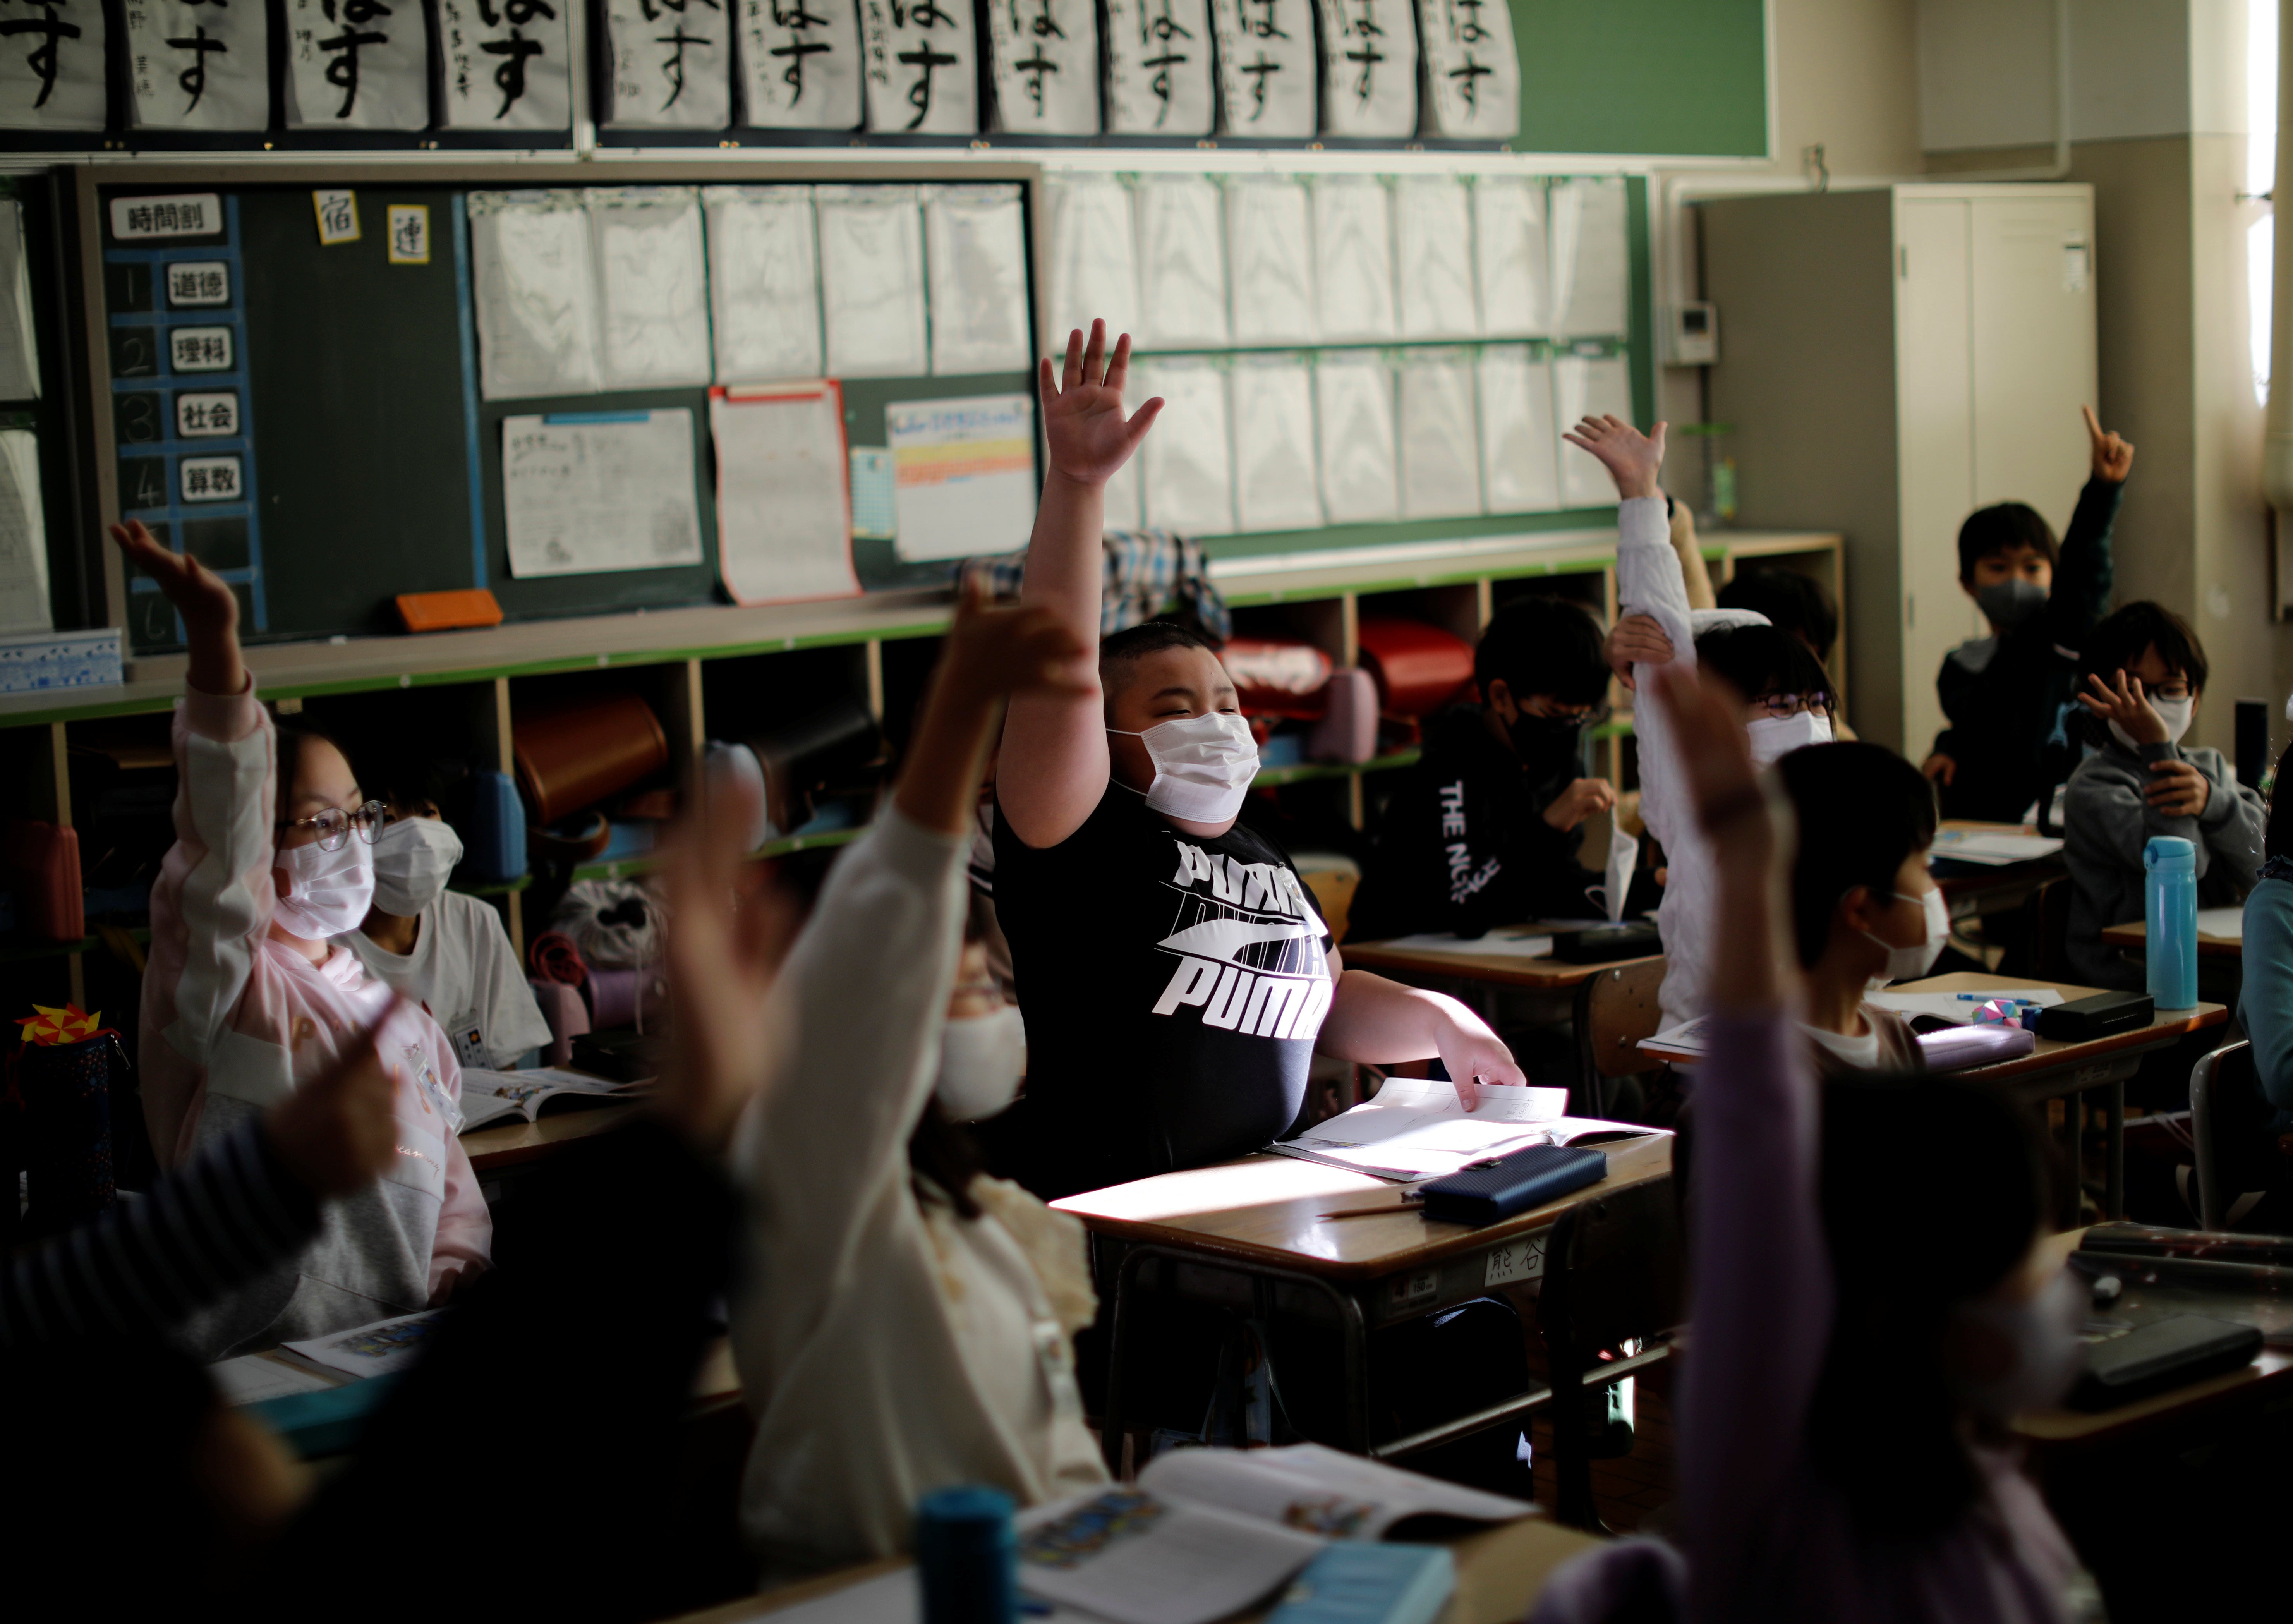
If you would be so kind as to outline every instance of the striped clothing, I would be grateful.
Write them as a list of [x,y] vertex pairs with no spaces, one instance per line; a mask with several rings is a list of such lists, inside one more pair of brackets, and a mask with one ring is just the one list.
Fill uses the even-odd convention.
[[148,1193],[19,1255],[0,1271],[0,1348],[93,1336],[158,1335],[170,1329],[188,1315],[297,1255],[320,1230],[320,1206],[278,1159],[258,1122],[250,1121],[158,1182]]

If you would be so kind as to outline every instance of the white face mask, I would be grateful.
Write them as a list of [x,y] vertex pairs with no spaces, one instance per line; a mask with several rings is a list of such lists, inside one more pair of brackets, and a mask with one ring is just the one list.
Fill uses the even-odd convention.
[[1212,711],[1203,715],[1175,719],[1138,733],[1110,728],[1106,731],[1142,739],[1155,769],[1154,780],[1145,797],[1147,807],[1170,816],[1203,823],[1219,823],[1233,819],[1259,769],[1259,753],[1247,722],[1240,714]]
[[1949,941],[1949,918],[1947,904],[1939,888],[1914,896],[1898,892],[1890,893],[1899,900],[1918,902],[1924,914],[1925,935],[1920,942],[1908,946],[1890,944],[1867,930],[1861,934],[1887,953],[1888,960],[1884,972],[1872,981],[1875,987],[1897,981],[1914,979],[1925,976]]
[[1748,723],[1747,729],[1751,756],[1756,765],[1764,767],[1795,749],[1833,742],[1829,719],[1819,712],[1804,710],[1784,718],[1764,717]]
[[452,828],[439,818],[405,816],[382,828],[370,849],[374,874],[373,905],[401,918],[414,916],[437,899],[464,851],[463,842]]
[[274,863],[288,876],[288,894],[276,902],[273,919],[290,934],[305,940],[323,941],[357,928],[369,911],[375,889],[369,844],[354,830],[346,831],[342,847],[328,852],[319,842],[278,850]]
[[977,1121],[995,1115],[1011,1105],[1024,1076],[1026,1053],[1024,1024],[1019,1009],[1007,1003],[989,1014],[949,1019],[944,1023],[942,1046],[935,1094],[946,1116],[958,1122]]
[[2083,1312],[2081,1285],[2066,1268],[2031,1298],[2012,1303],[1988,1297],[1958,1304],[1953,1313],[2003,1338],[2013,1350],[2013,1361],[2005,1370],[1983,1380],[1954,1376],[1950,1384],[1960,1398],[1991,1417],[2003,1421],[2017,1414],[2052,1407],[2067,1393],[2085,1365],[2086,1349],[2078,1332]]
[[[2166,725],[2169,741],[2177,744],[2192,723],[2195,700],[2192,695],[2176,699],[2149,698],[2148,702]],[[2109,723],[2109,730],[2119,743],[2126,749],[2138,752],[2139,746],[2116,721]]]

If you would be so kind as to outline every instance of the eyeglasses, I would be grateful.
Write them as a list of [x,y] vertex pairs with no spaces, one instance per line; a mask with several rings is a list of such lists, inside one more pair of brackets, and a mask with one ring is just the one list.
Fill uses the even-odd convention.
[[275,826],[281,831],[309,827],[317,831],[317,843],[325,852],[341,849],[350,831],[355,828],[363,842],[372,844],[379,829],[388,821],[387,808],[378,800],[368,800],[348,814],[332,806],[303,819],[279,822]]
[[1585,710],[1541,713],[1524,710],[1522,713],[1527,719],[1558,732],[1576,732],[1588,727],[1595,727],[1606,723],[1610,718],[1610,708],[1604,704]]
[[1827,709],[1827,701],[1821,695],[1806,695],[1785,694],[1770,694],[1751,702],[1754,709],[1773,719],[1786,719],[1804,711],[1813,711]]

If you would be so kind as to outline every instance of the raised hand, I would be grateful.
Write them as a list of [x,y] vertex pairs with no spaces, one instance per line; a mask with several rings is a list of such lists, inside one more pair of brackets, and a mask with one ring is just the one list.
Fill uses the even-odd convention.
[[271,1108],[264,1127],[278,1157],[313,1195],[322,1199],[349,1196],[374,1182],[393,1162],[396,1153],[393,1081],[377,1048],[377,1035],[405,999],[395,995],[390,1006],[367,1031],[351,1041],[331,1066]]
[[2092,476],[2111,483],[2122,483],[2128,477],[2135,451],[2134,445],[2114,432],[2103,430],[2090,405],[2080,408],[2090,439]]
[[222,696],[237,695],[247,686],[236,631],[239,612],[237,597],[228,584],[190,553],[177,554],[161,546],[141,521],[109,526],[110,534],[128,561],[155,581],[184,621],[187,635],[189,686],[203,693]]
[[1624,616],[1609,633],[1604,651],[1609,664],[1626,689],[1636,687],[1633,667],[1636,662],[1657,666],[1669,665],[1677,653],[1660,623],[1646,613]]
[[1094,319],[1087,345],[1080,329],[1070,332],[1063,368],[1056,378],[1049,357],[1039,361],[1038,386],[1052,472],[1081,484],[1103,485],[1136,451],[1164,403],[1160,397],[1148,400],[1125,418],[1122,398],[1130,361],[1130,337],[1122,334],[1110,356],[1106,352],[1106,322]]
[[2114,722],[2135,745],[2169,743],[2171,735],[2166,722],[2148,702],[2142,681],[2121,670],[2115,674],[2114,682],[2107,682],[2096,672],[2086,677],[2087,687],[2075,695],[2088,710],[2105,724]]
[[1606,467],[1616,483],[1621,499],[1629,499],[1659,495],[1658,476],[1664,457],[1667,426],[1660,421],[1648,435],[1612,415],[1585,418],[1562,438],[1592,454]]
[[1941,752],[1930,754],[1921,764],[1920,768],[1923,775],[1930,780],[1949,787],[1954,784],[1957,765],[1954,758]]
[[938,680],[951,686],[951,697],[1000,698],[1021,692],[1084,694],[1093,690],[1085,662],[1090,651],[1054,610],[1042,605],[991,605],[975,583],[964,589],[944,646]]

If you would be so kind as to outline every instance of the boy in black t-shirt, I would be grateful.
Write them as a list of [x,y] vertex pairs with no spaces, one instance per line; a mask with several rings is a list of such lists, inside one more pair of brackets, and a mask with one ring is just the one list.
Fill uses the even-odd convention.
[[[1458,1001],[1345,968],[1287,854],[1235,819],[1257,769],[1256,750],[1215,651],[1182,628],[1151,622],[1106,639],[1078,694],[1019,695],[1009,707],[998,761],[994,878],[999,918],[1009,939],[1030,1051],[1025,1099],[982,1129],[992,1165],[1049,1198],[1242,1155],[1282,1134],[1301,1108],[1311,1053],[1372,1063],[1440,1057],[1469,1108],[1479,1094],[1472,1082],[1518,1085],[1525,1080],[1502,1042]],[[1126,419],[1121,396],[1130,358],[1127,335],[1108,356],[1103,321],[1071,335],[1060,378],[1046,359],[1038,378],[1049,467],[1028,555],[1021,601],[1051,606],[1088,641],[1099,626],[1105,483],[1135,451],[1163,405],[1153,399]]]
[[[1373,857],[1352,907],[1353,934],[1364,940],[1440,930],[1467,937],[1540,918],[1583,918],[1603,911],[1585,892],[1604,878],[1577,863],[1584,819],[1614,808],[1616,796],[1607,781],[1581,775],[1581,731],[1604,703],[1610,675],[1600,626],[1586,610],[1565,599],[1536,595],[1509,605],[1491,620],[1476,650],[1475,674],[1483,703],[1455,706],[1427,721],[1421,758],[1387,803],[1379,824]],[[1657,893],[1652,879],[1637,877],[1630,905],[1652,905]]]

